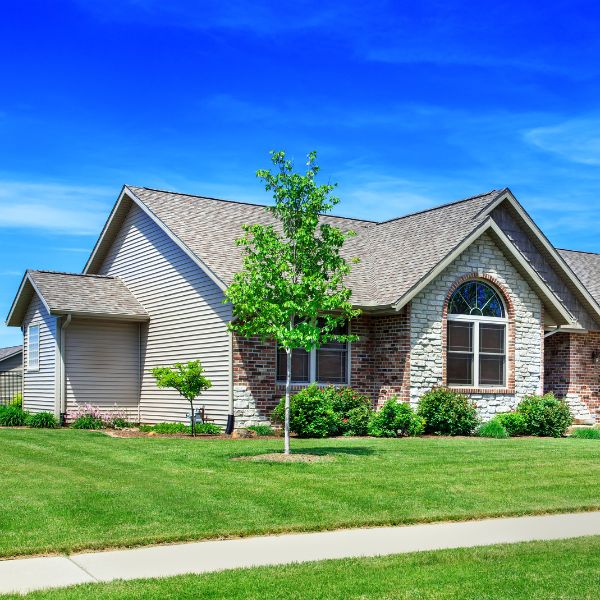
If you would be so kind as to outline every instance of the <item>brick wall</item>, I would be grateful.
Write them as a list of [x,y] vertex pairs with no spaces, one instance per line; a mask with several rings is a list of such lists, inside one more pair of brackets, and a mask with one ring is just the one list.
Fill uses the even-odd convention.
[[545,392],[553,392],[556,396],[566,398],[576,419],[600,421],[600,364],[592,362],[592,352],[600,352],[600,332],[589,332],[584,334],[564,333],[557,333],[545,339],[545,355],[544,386]]
[[[350,380],[353,388],[370,397],[375,405],[379,405],[394,394],[406,402],[409,398],[410,320],[410,309],[406,308],[398,314],[379,316],[362,315],[352,322],[351,331],[360,338],[351,344],[350,359],[351,363]],[[276,383],[276,355],[274,343],[264,343],[255,338],[246,339],[234,334],[233,345],[234,408],[238,427],[268,422],[272,411],[284,393],[284,385]],[[302,389],[303,385],[292,385],[293,392]]]

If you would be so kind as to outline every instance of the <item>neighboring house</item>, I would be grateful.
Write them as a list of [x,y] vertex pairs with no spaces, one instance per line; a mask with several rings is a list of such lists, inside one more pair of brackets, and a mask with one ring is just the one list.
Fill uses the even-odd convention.
[[[308,353],[301,349],[293,354],[294,389],[312,382],[350,385],[380,403],[393,395],[413,403],[431,387],[445,385],[471,395],[484,418],[513,408],[524,395],[552,391],[568,400],[577,419],[600,420],[600,255],[555,249],[507,188],[384,222],[324,216],[323,221],[357,233],[344,247],[344,255],[362,259],[348,278],[354,304],[363,311],[349,326],[360,339],[350,345],[333,343]],[[241,254],[233,241],[241,235],[243,224],[274,222],[262,206],[125,186],[81,275],[27,270],[6,322],[23,329],[25,345],[24,400],[27,409],[63,412],[78,403],[123,407],[142,422],[185,420],[188,404],[174,391],[156,387],[150,368],[200,358],[214,386],[201,397],[209,418],[222,425],[233,412],[238,426],[265,421],[283,391],[284,365],[274,344],[240,338],[226,331],[233,312],[223,292],[241,266]]]
[[22,346],[13,346],[11,347],[0,348],[0,373],[7,372],[22,372],[23,358]]

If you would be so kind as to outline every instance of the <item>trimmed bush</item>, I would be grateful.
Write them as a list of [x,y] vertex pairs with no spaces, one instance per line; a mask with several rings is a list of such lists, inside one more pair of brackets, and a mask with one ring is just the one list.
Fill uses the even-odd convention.
[[19,404],[11,404],[7,405],[0,405],[0,426],[12,427],[17,426],[25,426],[29,413],[23,410]]
[[370,435],[377,437],[415,436],[423,434],[425,427],[425,422],[423,418],[418,415],[416,415],[408,403],[402,403],[398,402],[397,397],[393,396],[385,402],[379,411],[373,414],[370,420],[368,430]]
[[[324,390],[312,384],[290,398],[290,430],[300,437],[307,438],[321,438],[336,435],[340,427],[340,417],[334,410],[331,395],[324,393]],[[285,415],[284,399],[282,399],[274,410],[273,415],[278,421],[283,422]]]
[[41,412],[39,413],[30,414],[27,418],[26,422],[27,426],[34,428],[57,428],[59,424],[57,420],[53,413],[47,412]]
[[570,437],[581,439],[589,439],[600,440],[600,429],[594,428],[583,427],[581,428],[576,428],[571,432]]
[[445,388],[435,388],[423,395],[419,401],[417,414],[425,419],[425,432],[440,435],[470,435],[478,424],[478,419],[475,404],[463,394],[457,393]]
[[525,397],[518,405],[518,412],[522,414],[525,420],[526,430],[529,435],[552,437],[559,437],[564,436],[568,428],[572,423],[573,419],[568,406],[564,400],[557,399],[551,392],[542,396],[538,396],[534,395]]
[[254,425],[247,427],[247,429],[255,432],[259,436],[274,436],[275,434],[273,428],[267,425]]
[[505,439],[509,437],[509,435],[506,429],[497,417],[495,417],[480,426],[477,430],[477,435],[481,437],[494,438],[501,439]]
[[[349,387],[341,387],[329,386],[320,390],[323,396],[331,399],[332,407],[338,418],[338,428],[334,435],[365,435],[365,433],[359,433],[360,430],[365,430],[368,425],[368,421],[372,408],[372,404],[370,398]],[[352,412],[352,419],[349,418]]]
[[527,425],[524,416],[518,412],[511,412],[507,413],[499,413],[495,418],[506,430],[509,436],[513,437],[527,435]]
[[351,436],[366,436],[369,432],[369,423],[371,416],[373,413],[369,403],[369,406],[358,406],[351,409],[347,412],[346,422],[344,422],[345,428],[344,435]]

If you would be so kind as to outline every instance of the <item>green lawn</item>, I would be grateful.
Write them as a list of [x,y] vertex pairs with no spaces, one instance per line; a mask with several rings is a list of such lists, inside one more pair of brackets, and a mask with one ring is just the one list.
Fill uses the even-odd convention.
[[229,460],[234,456],[278,451],[282,440],[203,440],[155,438],[113,439],[99,433],[71,430],[4,430],[0,431],[0,556],[68,551],[181,540],[308,530],[548,512],[600,509],[600,443],[595,440],[565,439],[502,439],[462,438],[293,440],[293,448],[306,452],[334,454],[333,461],[303,464],[260,463]]
[[297,565],[239,570],[198,576],[191,575],[160,579],[87,585],[30,594],[25,598],[44,600],[111,599],[221,599],[244,600],[269,598],[286,599],[343,599],[362,598],[460,600],[506,600],[597,599],[600,588],[600,536],[555,542],[543,542],[408,554],[377,558],[327,561]]

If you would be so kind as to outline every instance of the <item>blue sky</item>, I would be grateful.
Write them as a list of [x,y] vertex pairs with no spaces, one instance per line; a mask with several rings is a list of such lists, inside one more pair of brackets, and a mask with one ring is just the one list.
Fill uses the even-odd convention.
[[[593,2],[495,3],[453,2],[280,2],[121,0],[59,0],[55,2],[4,3],[0,23],[0,281],[0,313],[5,317],[24,270],[29,267],[79,272],[123,183],[258,202],[269,200],[253,173],[268,164],[269,149],[285,149],[300,162],[310,149],[317,149],[324,176],[338,182],[342,203],[336,212],[374,219],[383,219],[508,185],[557,246],[600,252],[598,229],[600,222],[600,11]],[[19,330],[0,327],[0,346],[20,342]]]

